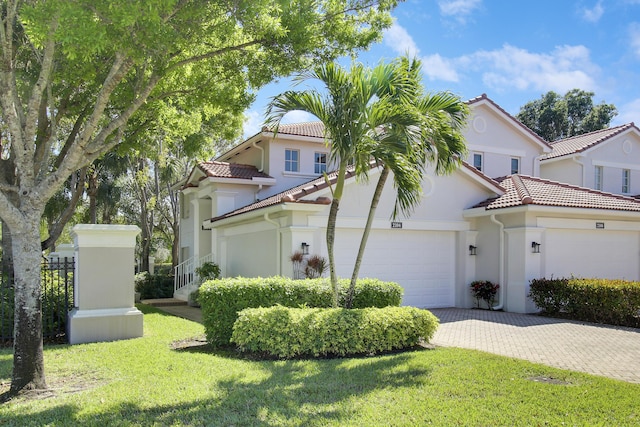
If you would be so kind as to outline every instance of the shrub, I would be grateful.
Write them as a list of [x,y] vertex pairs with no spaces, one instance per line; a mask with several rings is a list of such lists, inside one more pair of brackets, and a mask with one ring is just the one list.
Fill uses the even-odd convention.
[[538,308],[540,308],[545,314],[552,315],[556,315],[566,311],[570,298],[568,283],[569,279],[565,278],[555,279],[543,279],[535,279],[530,282],[530,291],[529,296]]
[[577,320],[635,327],[640,327],[640,282],[633,282],[620,280],[564,278],[562,279],[536,279],[531,282],[529,296],[533,301],[545,314],[562,316]]
[[154,267],[154,274],[166,276],[170,276],[173,275],[173,268],[172,263],[168,262],[170,263],[156,263]]
[[241,311],[233,327],[232,342],[236,343],[241,351],[256,352],[282,358],[289,358],[301,356],[341,356],[365,354],[369,355],[394,350],[412,348],[423,342],[428,342],[433,336],[439,324],[438,319],[431,312],[411,307],[394,307],[355,309],[291,308],[280,306],[267,308],[249,308]]
[[174,286],[174,281],[173,276],[157,274],[151,275],[147,272],[143,272],[135,275],[134,284],[135,282],[135,291],[141,293],[141,299],[150,299],[169,298],[173,296]]
[[476,307],[480,309],[480,300],[484,300],[489,310],[492,310],[495,302],[495,297],[499,288],[499,284],[494,284],[489,281],[473,281],[470,285],[470,289],[473,295],[476,300]]
[[196,274],[200,280],[200,283],[204,282],[208,280],[212,280],[219,279],[221,272],[220,268],[217,263],[209,262],[205,262],[199,267],[194,270]]
[[[332,307],[332,291],[328,280],[322,279],[295,280],[281,277],[271,277],[269,278],[230,278],[206,282],[199,290],[198,301],[202,307],[203,319],[208,341],[215,346],[228,345],[237,313],[246,308],[268,307],[278,304],[289,307]],[[402,288],[398,284],[371,279],[363,279],[358,281],[354,298],[354,308],[399,306],[402,296]],[[350,281],[342,279],[340,283],[340,301],[344,302]]]
[[306,258],[302,251],[295,251],[289,258],[293,265],[294,277],[296,279],[303,279],[301,278],[313,279],[322,277],[329,267],[327,259],[319,255],[312,255]]

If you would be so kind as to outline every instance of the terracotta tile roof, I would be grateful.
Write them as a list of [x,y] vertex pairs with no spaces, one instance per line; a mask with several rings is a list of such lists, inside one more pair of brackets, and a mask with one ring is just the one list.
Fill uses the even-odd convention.
[[197,167],[204,172],[207,177],[244,179],[263,178],[272,178],[265,173],[261,172],[253,165],[237,164],[218,161],[208,161],[199,163]]
[[500,111],[509,118],[523,130],[529,134],[541,144],[550,148],[550,144],[534,132],[505,110],[483,93],[483,94],[477,97],[471,99],[466,102],[469,106],[482,101],[487,101],[494,107]]
[[[301,136],[306,136],[313,137],[324,138],[324,126],[322,122],[318,121],[316,122],[308,122],[288,124],[281,124],[278,129],[278,134],[283,134]],[[272,132],[274,129],[265,127],[261,130],[264,132]]]
[[[327,188],[327,184],[324,177],[319,177],[307,182],[274,195],[222,215],[217,217],[211,218],[211,222],[217,221],[252,211],[283,203],[303,203],[328,204],[332,201],[328,198],[320,197],[314,200],[301,200],[305,196],[314,193],[322,189]],[[331,184],[335,183],[337,176],[337,172],[333,172],[327,175]],[[347,179],[353,176],[354,172],[353,168],[348,168],[346,176]]]
[[544,160],[582,152],[611,138],[628,129],[635,127],[634,122],[606,129],[596,131],[560,140],[552,143],[553,151],[541,159]]
[[491,185],[500,188],[498,189],[502,188],[500,184],[501,179],[497,179],[491,178],[476,168],[465,161],[461,161],[461,166],[470,172],[476,175],[481,179],[485,181]]
[[486,200],[472,207],[474,208],[483,207],[488,210],[527,205],[551,206],[577,208],[586,208],[625,211],[640,211],[640,200],[630,197],[595,190],[524,175],[513,175],[502,179],[501,186],[507,191],[504,195]]

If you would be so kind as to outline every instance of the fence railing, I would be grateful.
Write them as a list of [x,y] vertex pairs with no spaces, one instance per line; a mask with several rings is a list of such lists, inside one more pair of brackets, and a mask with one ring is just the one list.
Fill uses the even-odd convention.
[[[74,258],[61,258],[49,260],[43,260],[41,267],[41,285],[42,305],[43,339],[47,342],[67,342],[66,330],[68,313],[73,307],[73,276],[75,265]],[[14,283],[11,272],[3,272],[0,281],[0,344],[9,344],[13,338],[14,312]]]
[[200,267],[205,263],[209,262],[213,262],[214,258],[213,254],[208,254],[198,259],[194,258],[191,258],[177,265],[174,270],[174,292],[178,291],[183,288],[190,285],[195,282],[196,278],[195,270]]

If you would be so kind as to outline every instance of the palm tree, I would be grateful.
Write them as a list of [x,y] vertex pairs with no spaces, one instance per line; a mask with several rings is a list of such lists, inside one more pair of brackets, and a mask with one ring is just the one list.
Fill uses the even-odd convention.
[[409,86],[406,73],[398,73],[394,64],[381,64],[372,69],[366,68],[360,64],[354,64],[349,72],[335,63],[328,63],[301,75],[296,79],[300,82],[315,78],[326,86],[326,94],[313,89],[299,92],[288,91],[273,98],[268,107],[266,123],[270,126],[274,126],[276,134],[278,125],[286,113],[296,110],[302,110],[314,115],[323,122],[327,141],[331,138],[329,162],[337,166],[337,175],[335,186],[331,187],[332,199],[327,225],[326,238],[334,307],[338,302],[337,277],[335,266],[334,249],[336,220],[340,201],[342,197],[347,169],[351,164],[357,176],[365,176],[370,168],[371,153],[366,150],[373,145],[371,141],[378,140],[379,129],[384,126],[398,126],[415,121],[414,111],[394,107],[385,94],[393,93],[398,98],[405,99],[403,94]]
[[393,171],[394,183],[397,193],[392,219],[396,219],[397,215],[409,216],[413,210],[421,202],[422,184],[427,164],[434,163],[436,174],[449,173],[458,168],[460,160],[467,151],[462,132],[468,113],[468,106],[456,96],[447,92],[443,92],[421,96],[420,63],[415,60],[410,63],[404,58],[397,64],[406,72],[415,86],[414,93],[416,97],[408,103],[400,99],[392,99],[397,103],[404,104],[403,109],[414,109],[419,113],[420,121],[412,126],[419,127],[419,138],[405,128],[385,128],[380,134],[375,146],[369,151],[381,170],[372,199],[365,228],[362,236],[352,275],[346,303],[349,309],[352,305],[355,287],[375,213],[384,187],[388,177]]

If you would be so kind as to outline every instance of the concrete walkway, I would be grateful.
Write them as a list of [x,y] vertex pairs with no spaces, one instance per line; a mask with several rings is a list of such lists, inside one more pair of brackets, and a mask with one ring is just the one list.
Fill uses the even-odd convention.
[[[437,346],[456,347],[474,349],[505,356],[517,358],[558,368],[579,371],[634,383],[640,383],[640,329],[615,327],[530,315],[480,310],[448,308],[431,310],[440,320],[441,324],[431,342]],[[202,313],[200,309],[183,305],[163,305],[154,301],[143,301],[173,315],[202,323]]]
[[199,323],[202,323],[202,312],[200,308],[192,307],[187,305],[186,302],[171,298],[166,299],[146,300],[141,301],[143,304],[147,304],[155,307],[165,312],[173,315],[179,317]]
[[579,371],[640,384],[640,329],[607,326],[539,316],[481,310],[451,309],[431,309],[440,320],[441,324],[432,341],[434,345],[474,349],[515,358],[523,359],[563,369]]

